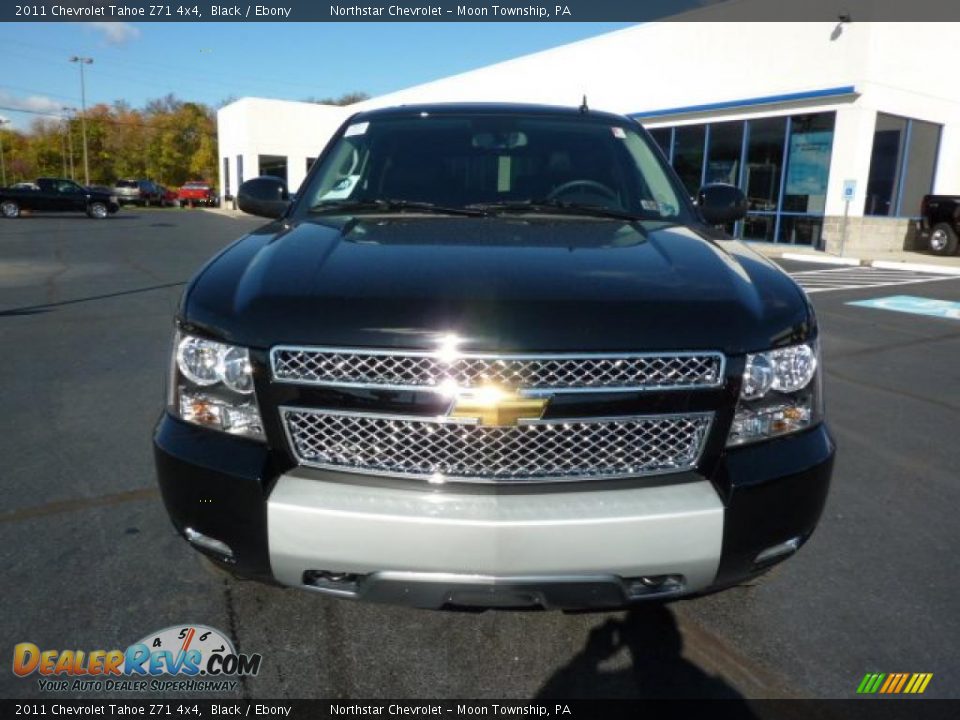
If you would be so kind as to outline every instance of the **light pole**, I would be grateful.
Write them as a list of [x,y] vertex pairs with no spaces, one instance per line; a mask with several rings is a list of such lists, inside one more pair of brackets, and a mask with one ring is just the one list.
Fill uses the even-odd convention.
[[93,63],[93,59],[88,57],[78,56],[72,56],[69,61],[79,63],[80,70],[81,90],[81,123],[83,150],[84,170],[84,185],[88,187],[90,182],[89,177],[88,151],[85,124],[85,94],[84,65],[88,65]]
[[74,151],[72,139],[72,119],[69,115],[69,113],[75,113],[77,109],[67,106],[61,108],[62,111],[68,113],[67,120],[67,134],[69,161],[70,179],[75,181],[74,160]]
[[6,187],[6,182],[5,165],[4,154],[2,129],[4,125],[10,124],[11,121],[5,118],[0,118],[0,187]]
[[62,178],[67,176],[66,136],[66,128],[63,122],[63,118],[61,118],[60,127],[61,146],[62,166]]

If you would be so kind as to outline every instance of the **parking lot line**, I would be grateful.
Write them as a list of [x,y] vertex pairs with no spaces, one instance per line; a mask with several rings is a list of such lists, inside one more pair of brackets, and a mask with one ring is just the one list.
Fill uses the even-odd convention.
[[955,275],[917,271],[913,270],[859,266],[790,272],[791,276],[809,293],[884,287],[951,280],[957,280],[960,276]]

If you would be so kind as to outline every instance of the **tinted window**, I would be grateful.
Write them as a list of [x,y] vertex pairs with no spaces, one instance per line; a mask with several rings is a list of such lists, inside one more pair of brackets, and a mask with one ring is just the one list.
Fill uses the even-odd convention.
[[556,200],[601,206],[653,217],[677,217],[686,211],[658,153],[632,126],[585,119],[579,116],[560,117],[511,115],[441,115],[411,118],[383,118],[351,125],[337,144],[328,151],[310,185],[303,194],[310,206],[332,201],[389,199],[430,202],[448,207],[487,203]]

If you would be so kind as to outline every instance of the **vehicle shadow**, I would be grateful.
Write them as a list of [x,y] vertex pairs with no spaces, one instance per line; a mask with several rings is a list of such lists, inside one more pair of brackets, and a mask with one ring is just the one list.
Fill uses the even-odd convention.
[[170,283],[161,284],[134,289],[101,294],[83,297],[4,310],[0,311],[0,317],[8,317],[29,315],[48,312],[58,307],[88,302],[114,298],[180,287],[186,285],[186,281],[179,281]]
[[[59,219],[69,219],[86,222],[90,222],[90,218],[82,211],[68,212],[45,212],[31,213],[24,210],[16,220],[18,222],[36,220]],[[141,216],[122,209],[116,213],[110,215],[105,219],[109,221],[141,219]]]
[[[741,701],[725,708],[737,712],[736,717],[754,718],[741,694],[720,678],[712,676],[682,657],[683,642],[672,612],[663,604],[648,604],[630,610],[623,619],[611,619],[591,630],[585,646],[574,658],[547,680],[538,693],[540,699],[569,698],[701,698],[736,700]],[[629,654],[629,665],[623,669],[622,660],[614,669],[604,670],[603,664],[614,665],[615,657],[624,650]]]

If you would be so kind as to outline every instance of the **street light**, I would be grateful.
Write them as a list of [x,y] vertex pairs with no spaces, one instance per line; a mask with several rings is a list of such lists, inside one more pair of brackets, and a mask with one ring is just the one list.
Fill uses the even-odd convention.
[[72,139],[72,118],[68,116],[71,113],[76,113],[76,108],[64,106],[60,111],[67,113],[67,134],[69,158],[69,165],[70,179],[75,181],[74,160],[74,151]]
[[81,124],[83,148],[84,172],[84,185],[88,187],[90,183],[89,176],[89,170],[87,140],[85,125],[85,94],[84,65],[88,65],[93,63],[93,59],[88,57],[78,56],[72,56],[69,61],[79,63],[81,86]]
[[3,141],[2,129],[4,125],[10,124],[11,121],[5,118],[0,117],[0,187],[6,187],[6,181],[5,167]]

